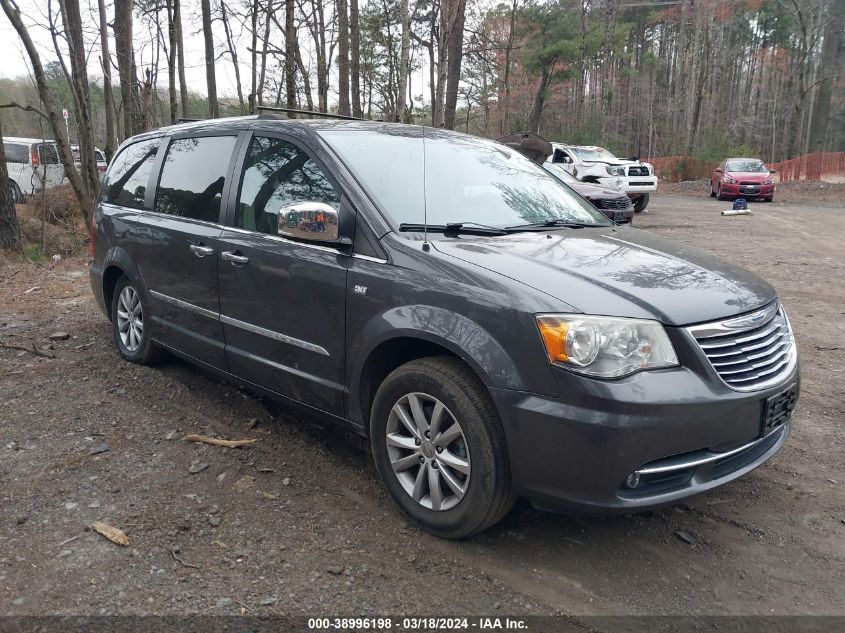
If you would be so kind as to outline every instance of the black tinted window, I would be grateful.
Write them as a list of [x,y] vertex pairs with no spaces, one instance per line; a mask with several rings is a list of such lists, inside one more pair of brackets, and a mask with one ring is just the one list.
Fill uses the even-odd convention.
[[219,137],[205,137],[173,140],[168,148],[155,201],[156,212],[212,222],[218,222],[225,177],[236,140],[236,136],[223,136]]
[[252,139],[245,165],[238,207],[236,213],[235,225],[241,228],[273,234],[278,233],[278,211],[284,206],[299,202],[322,202],[339,210],[340,196],[316,163],[297,147],[280,139],[256,136]]
[[54,164],[59,164],[59,159],[57,149],[55,145],[51,143],[44,143],[38,146],[39,155],[41,163],[49,165]]
[[103,199],[110,203],[133,208],[143,208],[149,178],[160,139],[153,139],[135,143],[124,148],[115,158],[109,171],[103,187]]
[[4,149],[7,163],[29,163],[29,150],[27,146],[23,144],[13,143],[4,143]]

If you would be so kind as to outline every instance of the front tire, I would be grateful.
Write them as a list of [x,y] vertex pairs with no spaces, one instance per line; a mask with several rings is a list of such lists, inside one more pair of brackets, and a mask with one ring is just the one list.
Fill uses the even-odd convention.
[[717,196],[716,194],[717,199],[721,201],[726,199],[722,194],[721,188],[721,184],[720,184],[717,190]]
[[111,317],[113,337],[121,357],[130,362],[143,365],[150,365],[161,358],[161,350],[152,341],[149,329],[150,314],[144,294],[139,286],[129,280],[125,275],[118,280],[113,293],[111,311]]
[[460,539],[482,531],[499,521],[512,508],[514,500],[504,431],[492,401],[484,385],[468,367],[455,358],[443,356],[419,359],[403,365],[389,374],[377,391],[371,412],[370,437],[375,464],[381,479],[394,501],[404,513],[424,530],[442,538]]
[[647,208],[650,198],[650,194],[646,193],[647,194],[643,194],[636,199],[634,203],[634,209],[635,213],[639,213],[643,211]]

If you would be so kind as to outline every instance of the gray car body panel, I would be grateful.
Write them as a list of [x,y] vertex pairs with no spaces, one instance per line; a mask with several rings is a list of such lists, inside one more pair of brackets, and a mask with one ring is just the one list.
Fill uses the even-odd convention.
[[[758,277],[699,250],[628,227],[561,229],[493,237],[428,235],[401,232],[317,132],[335,124],[376,131],[386,124],[267,120],[249,117],[175,126],[131,139],[225,134],[240,135],[229,169],[219,223],[197,223],[150,212],[167,143],[162,143],[148,185],[145,209],[130,211],[100,202],[96,212],[97,236],[91,274],[95,296],[105,311],[103,283],[109,267],[117,267],[144,285],[159,320],[153,323],[154,337],[179,354],[262,392],[344,420],[366,434],[369,415],[364,378],[370,357],[385,345],[412,338],[436,345],[464,360],[488,387],[505,429],[516,490],[546,507],[628,510],[666,502],[707,489],[711,482],[695,482],[676,495],[629,501],[616,491],[625,475],[648,461],[698,449],[739,446],[758,432],[762,400],[789,384],[799,385],[798,371],[766,392],[740,393],[723,385],[683,326],[745,313],[778,299],[773,288]],[[231,227],[246,146],[252,133],[279,136],[302,147],[325,171],[343,196],[341,234],[358,241],[367,236],[368,255],[359,255],[358,247],[309,245]],[[664,324],[679,356],[680,368],[642,372],[617,380],[595,380],[550,365],[534,319],[538,313],[578,313],[656,319]],[[187,249],[190,231],[199,231],[215,250],[214,258],[195,259]],[[220,250],[235,248],[249,254],[250,261],[239,269],[219,259]],[[719,484],[760,464],[776,449],[741,467]],[[200,308],[183,310],[149,291],[167,295]],[[418,128],[405,126],[408,135],[420,134]]]

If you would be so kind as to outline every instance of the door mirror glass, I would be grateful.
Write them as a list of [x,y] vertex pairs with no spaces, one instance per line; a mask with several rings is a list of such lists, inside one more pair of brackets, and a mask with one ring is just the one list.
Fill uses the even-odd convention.
[[338,227],[338,212],[330,205],[320,202],[309,201],[287,205],[278,210],[278,234],[282,236],[311,241],[326,243],[340,243]]

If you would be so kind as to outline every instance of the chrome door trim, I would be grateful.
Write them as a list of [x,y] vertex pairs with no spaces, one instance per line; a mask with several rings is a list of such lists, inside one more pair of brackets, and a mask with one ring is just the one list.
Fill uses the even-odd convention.
[[289,239],[284,237],[262,232],[248,230],[230,226],[225,226],[224,230],[255,236],[285,243],[332,253],[338,255],[346,256],[336,248]]
[[220,322],[294,346],[322,355],[330,356],[329,352],[324,347],[271,330],[217,313],[156,291],[150,290],[151,295],[165,302],[197,313]]
[[372,262],[376,263],[385,264],[389,263],[387,259],[370,256],[361,254],[353,253],[352,258]]
[[282,342],[291,345],[326,356],[330,356],[330,352],[321,346],[305,341],[271,330],[224,315],[220,315],[220,321],[226,324]]
[[215,320],[219,320],[219,313],[207,309],[164,294],[154,290],[150,290],[149,293],[153,296],[160,300],[171,304],[181,308],[186,309]]

